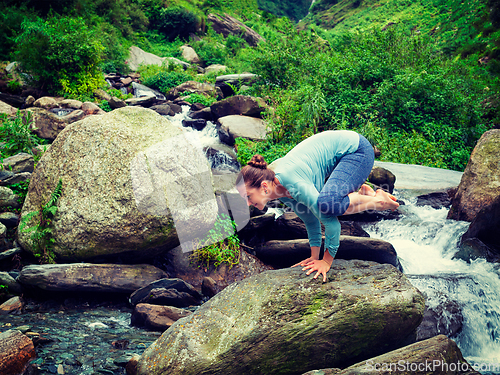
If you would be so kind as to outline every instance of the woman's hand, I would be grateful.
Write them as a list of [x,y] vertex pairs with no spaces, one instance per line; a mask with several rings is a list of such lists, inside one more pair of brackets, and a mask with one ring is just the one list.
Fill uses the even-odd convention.
[[310,275],[312,273],[316,271],[314,278],[315,280],[321,273],[323,276],[323,282],[327,282],[327,277],[326,275],[329,270],[331,266],[328,262],[323,259],[324,260],[315,260],[310,262],[306,265],[304,266],[303,271],[308,270],[306,274],[306,275]]
[[327,281],[326,274],[329,270],[333,261],[333,257],[326,251],[322,260],[319,260],[319,247],[311,247],[312,252],[311,257],[308,258],[292,266],[292,267],[301,266],[303,271],[308,270],[306,276],[316,271],[315,280],[321,273],[323,276],[323,282]]
[[290,267],[293,267],[300,266],[304,267],[308,265],[314,261],[319,259],[312,256],[308,258]]

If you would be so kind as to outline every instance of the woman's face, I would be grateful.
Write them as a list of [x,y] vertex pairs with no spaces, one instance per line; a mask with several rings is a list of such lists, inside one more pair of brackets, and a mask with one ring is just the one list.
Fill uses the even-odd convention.
[[270,199],[268,194],[266,194],[266,187],[262,186],[259,188],[254,188],[245,186],[237,189],[240,194],[247,202],[248,206],[252,205],[260,210],[264,210],[265,206]]

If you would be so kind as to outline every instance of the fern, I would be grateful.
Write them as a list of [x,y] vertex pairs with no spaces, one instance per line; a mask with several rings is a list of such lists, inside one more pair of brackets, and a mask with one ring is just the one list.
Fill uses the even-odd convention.
[[[25,233],[32,232],[30,237],[33,242],[34,248],[34,255],[40,258],[40,263],[55,263],[55,255],[53,252],[53,248],[55,241],[52,236],[53,232],[52,227],[52,221],[57,212],[57,202],[62,193],[62,180],[60,179],[55,189],[51,195],[48,202],[37,211],[30,212],[21,218],[21,223],[19,227],[19,231]],[[33,226],[27,228],[27,224],[35,217],[39,217],[39,221]]]

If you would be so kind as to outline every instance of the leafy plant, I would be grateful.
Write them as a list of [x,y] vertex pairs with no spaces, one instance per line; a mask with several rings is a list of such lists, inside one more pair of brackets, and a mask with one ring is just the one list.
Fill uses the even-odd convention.
[[157,29],[158,31],[162,33],[171,41],[178,37],[182,39],[186,39],[190,33],[194,33],[196,30],[196,26],[198,22],[196,15],[185,8],[178,6],[172,6],[174,7],[162,8],[156,8],[154,13],[150,16],[150,27]]
[[208,243],[208,245],[194,250],[190,256],[192,263],[199,263],[198,267],[206,266],[204,267],[208,268],[212,262],[215,267],[217,267],[223,263],[227,263],[231,267],[239,263],[240,253],[240,242],[236,232],[236,226],[235,222],[231,220],[229,216],[225,214],[219,214],[214,224],[214,228],[209,231],[207,236],[201,244]]
[[237,85],[236,85],[229,82],[224,83],[229,86],[233,92],[234,94],[235,95],[239,95],[240,93],[241,84],[239,88]]
[[33,153],[32,149],[38,145],[46,143],[46,140],[40,138],[30,130],[32,120],[31,113],[26,111],[23,115],[19,110],[14,118],[8,118],[0,119],[0,140],[4,143],[2,152],[3,156],[11,156],[21,152]]
[[191,94],[187,93],[189,94],[184,100],[189,103],[193,104],[195,103],[199,103],[206,107],[210,106],[218,100],[212,97],[208,97],[202,94],[193,93]]
[[224,44],[220,41],[218,37],[213,37],[211,38],[209,37],[197,42],[192,43],[195,50],[196,50],[199,57],[205,65],[219,64],[224,65],[226,61],[227,52]]
[[103,90],[112,96],[114,96],[118,98],[118,99],[125,100],[133,97],[133,94],[131,93],[124,94],[122,91],[114,88],[106,88]]
[[250,161],[253,155],[258,154],[262,155],[268,164],[272,163],[273,161],[286,155],[295,145],[294,143],[289,143],[275,144],[270,141],[257,142],[239,137],[235,139],[235,146],[237,150],[237,157],[238,161],[242,166],[246,165],[248,161]]
[[171,89],[193,78],[188,73],[172,71],[168,71],[164,70],[159,70],[156,74],[149,76],[147,74],[142,76],[143,78],[142,80],[143,84],[159,91],[166,94]]
[[63,95],[65,94],[74,96],[90,94],[104,83],[99,67],[104,48],[95,35],[92,29],[87,26],[82,18],[60,17],[52,17],[46,20],[38,18],[34,21],[25,20],[22,25],[23,33],[16,38],[17,47],[16,58],[20,63],[22,71],[29,74],[33,82],[43,89],[51,90]]
[[99,103],[99,107],[105,111],[106,112],[111,112],[112,110],[112,108],[110,106],[108,101],[106,100],[104,100]]
[[18,198],[18,203],[19,203],[21,207],[24,203],[25,199],[27,195],[29,184],[29,180],[13,184],[8,186],[15,194]]
[[[47,203],[41,206],[40,210],[31,212],[27,214],[21,219],[21,223],[18,231],[27,233],[32,232],[30,238],[33,242],[33,252],[35,256],[40,258],[40,263],[55,263],[55,255],[53,252],[53,246],[55,242],[53,236],[52,221],[58,211],[57,202],[62,193],[62,180],[60,179],[55,189],[52,193]],[[25,227],[36,217],[36,224],[30,227]]]

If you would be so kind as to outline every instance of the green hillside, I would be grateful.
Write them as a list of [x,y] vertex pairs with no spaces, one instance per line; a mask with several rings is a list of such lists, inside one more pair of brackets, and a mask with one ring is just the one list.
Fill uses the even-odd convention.
[[[130,73],[125,60],[132,44],[159,56],[183,59],[179,47],[188,42],[200,56],[201,65],[220,64],[227,66],[227,73],[253,72],[262,78],[245,94],[264,97],[272,109],[266,116],[271,135],[266,142],[255,143],[239,140],[238,149],[241,163],[254,152],[262,153],[271,161],[308,136],[328,129],[352,129],[366,136],[381,152],[381,160],[463,170],[476,142],[485,131],[500,125],[500,77],[497,8],[483,0],[435,0],[410,2],[401,0],[316,0],[309,14],[299,24],[279,15],[286,14],[294,20],[307,13],[308,1],[218,0],[0,0],[0,59],[4,67],[10,61],[18,61],[23,76],[40,95],[55,95],[95,102],[107,110],[109,106],[94,96],[95,89],[107,90],[102,73]],[[199,75],[196,68],[185,70],[151,66],[139,70],[142,83],[166,93],[172,87],[188,80],[214,83],[215,75]],[[265,38],[258,46],[252,47],[239,35],[222,36],[214,31],[207,19],[209,13],[231,14]],[[23,95],[20,75],[4,74],[0,76],[0,91]],[[217,98],[200,98],[204,104],[213,102]],[[4,149],[0,157],[10,156]],[[0,117],[0,137],[3,132]]]
[[311,4],[311,0],[271,0],[273,1],[265,0],[258,0],[258,4],[259,8],[280,17],[285,16],[295,21],[298,21],[302,19],[308,14],[309,8]]
[[500,38],[497,21],[498,6],[492,0],[419,0],[413,1],[399,0],[316,0],[308,17],[304,20],[304,24],[313,24],[329,30],[336,35],[346,32],[364,32],[372,28],[383,29],[395,24],[402,24],[408,30],[426,35],[431,35],[441,50],[448,54],[459,53],[465,56],[471,53],[480,52],[485,56],[495,59],[499,56]]

